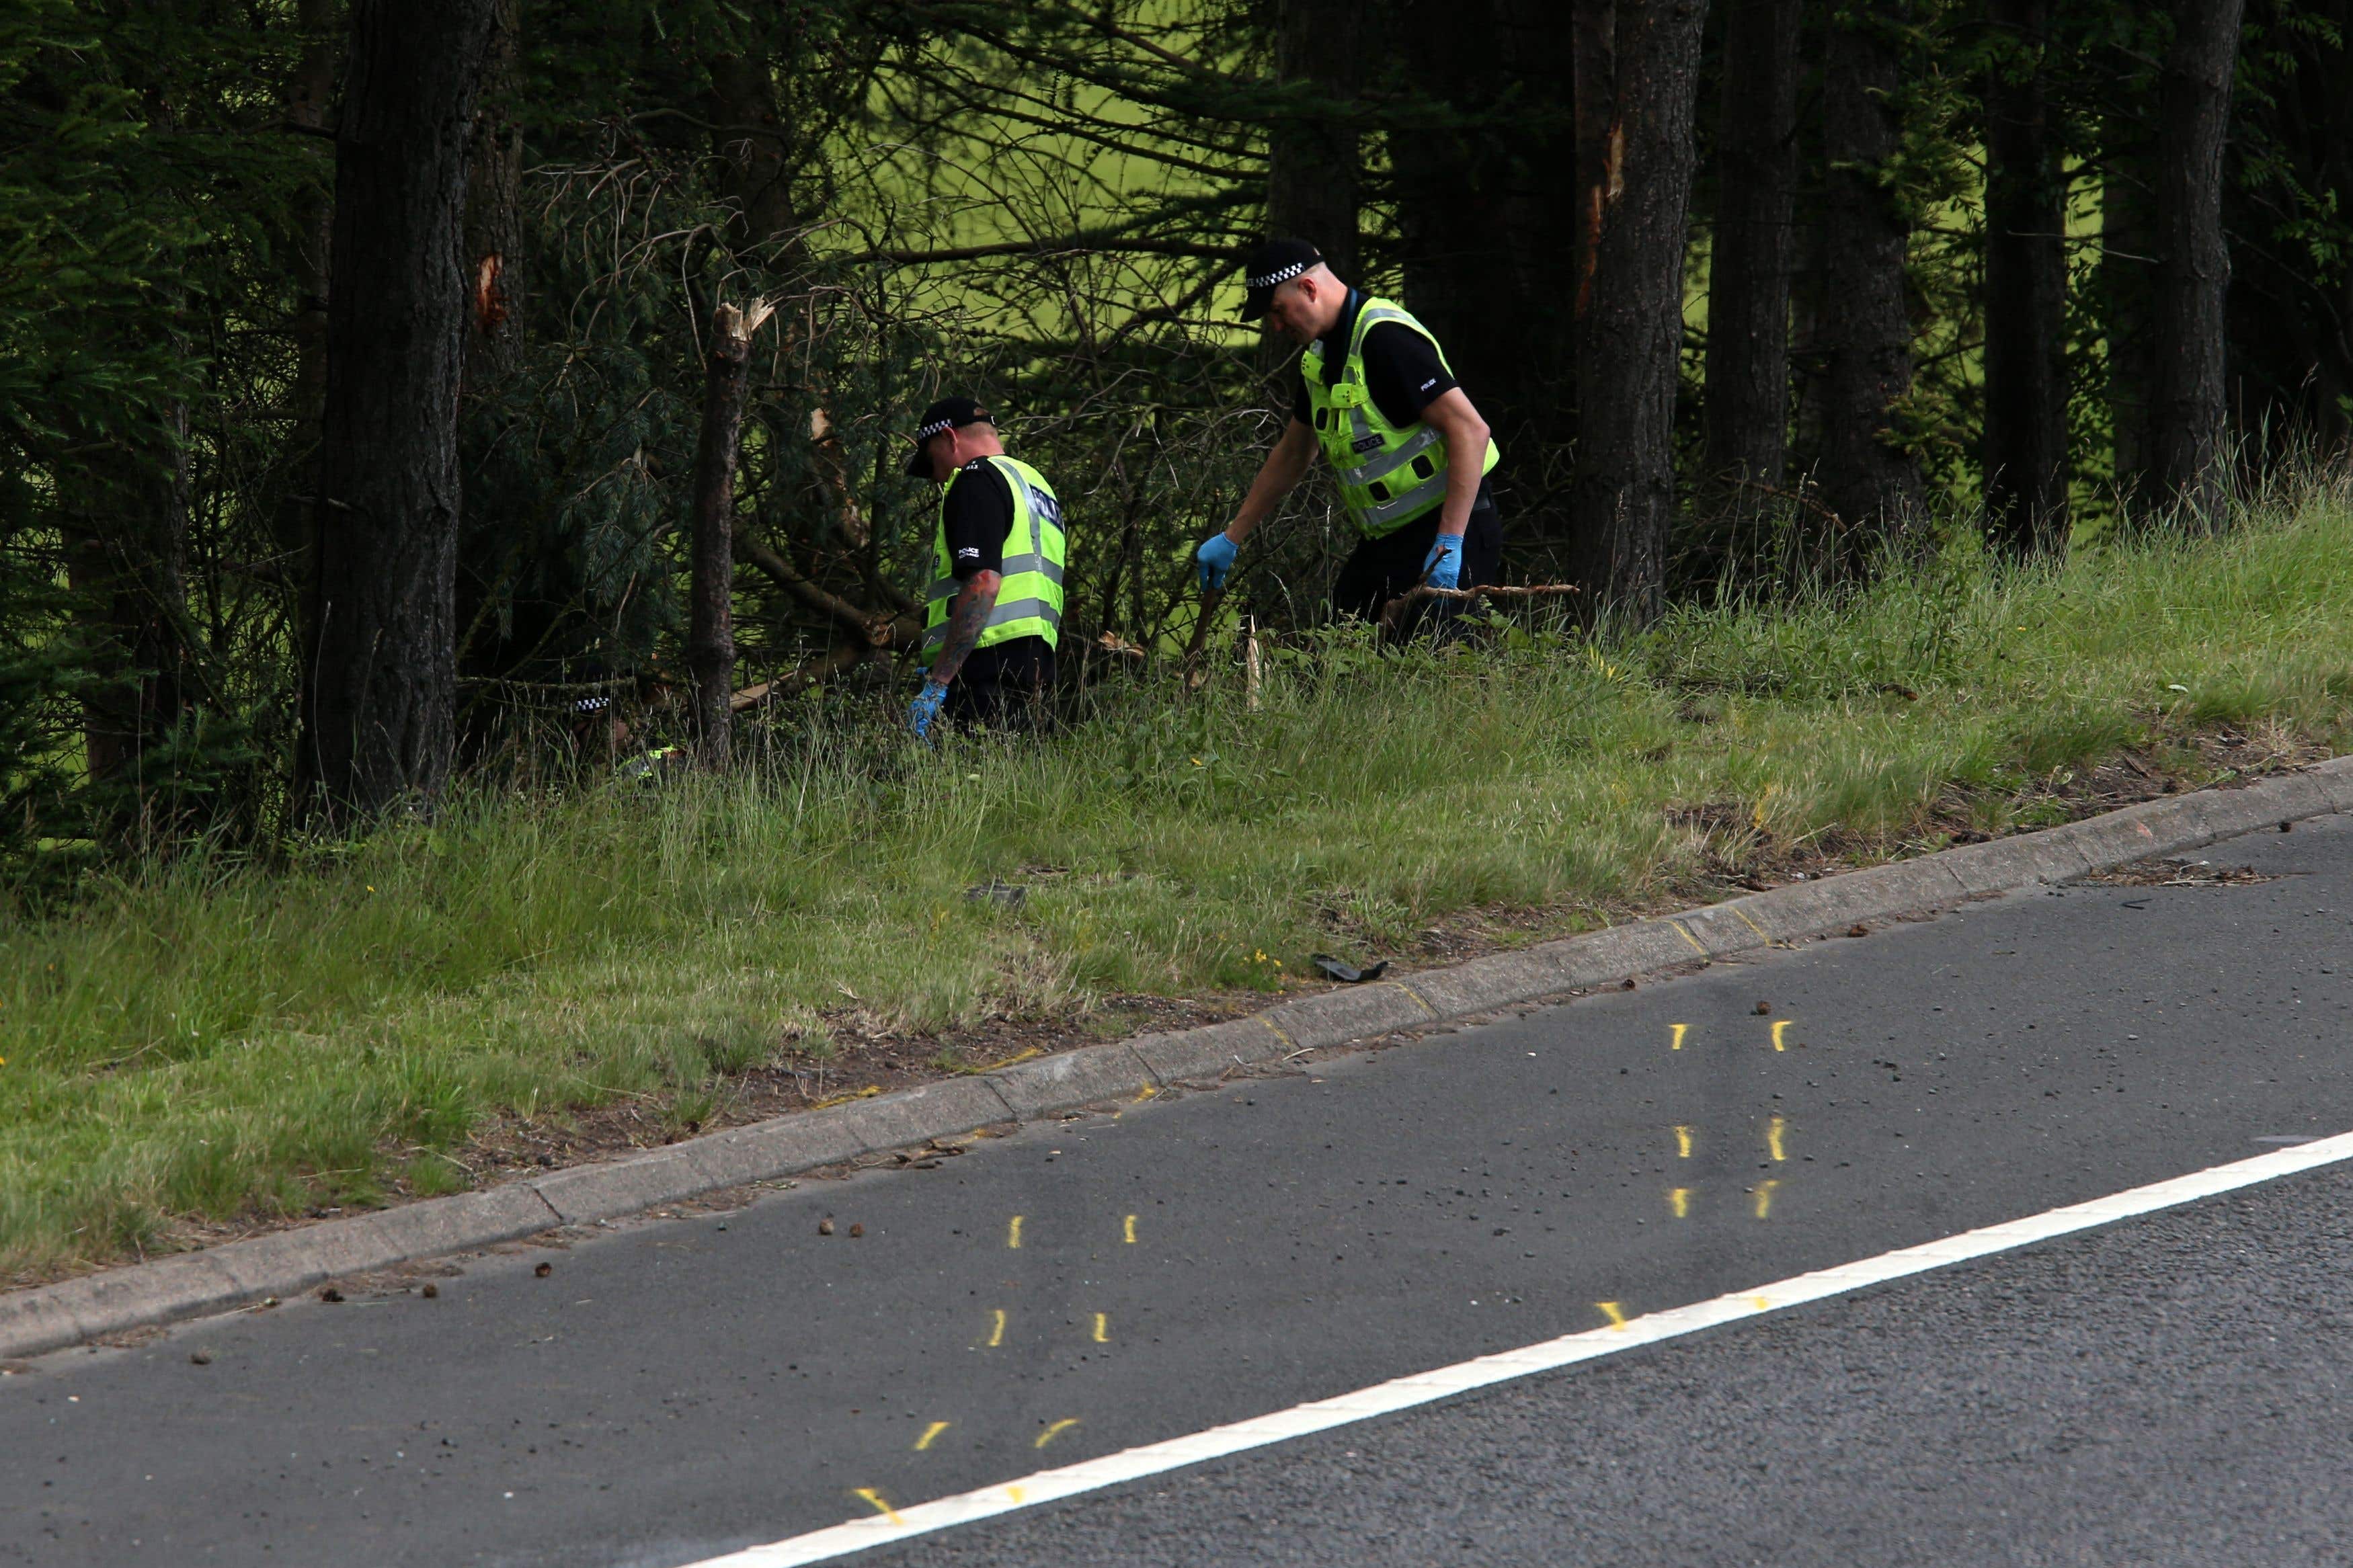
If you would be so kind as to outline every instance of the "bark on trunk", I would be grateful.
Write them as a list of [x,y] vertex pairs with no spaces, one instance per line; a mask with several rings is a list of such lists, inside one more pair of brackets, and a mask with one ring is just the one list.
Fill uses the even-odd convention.
[[1275,27],[1275,59],[1278,80],[1306,94],[1308,101],[1284,113],[1270,127],[1266,221],[1271,236],[1303,237],[1316,245],[1339,278],[1358,280],[1358,226],[1362,180],[1362,134],[1349,107],[1360,89],[1367,11],[1361,0],[1277,0]]
[[[1620,0],[1612,6],[1584,2],[1577,16],[1577,82],[1608,96],[1578,106],[1579,129],[1589,127],[1599,147],[1579,147],[1579,210],[1588,216],[1588,260],[1579,285],[1575,348],[1580,410],[1577,471],[1572,490],[1572,573],[1588,598],[1641,621],[1655,616],[1662,604],[1666,552],[1675,506],[1672,440],[1682,329],[1689,192],[1694,161],[1692,129],[1705,0]],[[1588,59],[1587,50],[1608,50],[1604,58]]]
[[727,237],[730,247],[741,256],[784,240],[787,253],[768,259],[776,270],[794,271],[798,258],[797,216],[790,176],[791,163],[775,84],[775,66],[768,54],[756,52],[717,56],[709,64],[714,148],[723,168],[723,196],[733,213]]
[[2194,523],[2211,523],[2221,518],[2226,491],[2223,466],[2224,310],[2231,266],[2221,226],[2223,153],[2243,0],[2175,0],[2175,36],[2164,61],[2159,88],[2160,129],[2156,208],[2159,246],[2154,342],[2156,385],[2150,421],[2149,475],[2157,500],[2179,503]]
[[344,99],[336,141],[337,171],[318,524],[319,622],[313,662],[305,674],[305,728],[300,761],[304,805],[331,821],[355,821],[400,803],[428,809],[446,784],[453,748],[455,550],[460,502],[455,435],[467,304],[460,258],[469,138],[491,21],[491,0],[355,0]]
[[491,0],[491,29],[481,74],[482,89],[469,145],[462,251],[469,293],[465,370],[467,387],[480,389],[512,369],[521,337],[518,317],[523,300],[521,175],[522,162],[522,131],[513,115],[519,84],[520,0]]
[[1825,357],[1820,483],[1827,508],[1862,540],[1896,537],[1918,522],[1923,492],[1916,461],[1894,427],[1895,406],[1911,390],[1914,369],[1905,279],[1908,224],[1883,180],[1897,149],[1899,127],[1891,100],[1898,82],[1897,60],[1887,34],[1905,8],[1904,0],[1874,0],[1855,6],[1828,29],[1823,94],[1824,146],[1828,170],[1824,220],[1828,302],[1820,339]]
[[1989,533],[1995,544],[2015,557],[2050,555],[2063,549],[2067,534],[2068,479],[2065,343],[2066,263],[2064,246],[2066,188],[2052,134],[2046,88],[2050,0],[1989,0],[1989,18],[2001,36],[1984,90],[1988,134],[1984,475]]
[[[296,196],[294,230],[289,250],[295,297],[290,322],[296,365],[288,395],[289,448],[288,491],[274,513],[273,532],[282,580],[293,584],[294,642],[304,671],[315,661],[318,447],[325,398],[327,318],[333,215],[332,191],[305,187]],[[306,40],[284,89],[287,122],[314,132],[331,132],[330,109],[342,46],[334,31],[335,0],[299,0],[297,26]]]
[[110,832],[160,826],[151,805],[137,793],[149,754],[166,742],[186,713],[194,675],[186,615],[186,409],[178,405],[169,414],[177,427],[145,449],[125,449],[110,441],[92,442],[96,454],[64,476],[64,542],[69,582],[78,604],[77,618],[88,646],[88,667],[98,684],[83,702],[85,759],[89,778],[115,816]]
[[694,479],[691,534],[690,624],[687,654],[699,755],[704,766],[723,770],[729,764],[734,650],[732,633],[733,545],[735,530],[733,484],[748,380],[750,339],[770,312],[766,304],[755,303],[744,310],[723,303],[715,309],[705,369],[705,396]]
[[2155,371],[2153,331],[2157,238],[2154,207],[2154,156],[2138,127],[2112,121],[2108,129],[2112,150],[2104,162],[2102,186],[2102,250],[2098,275],[2106,347],[2107,398],[2113,437],[2113,469],[2118,493],[2129,503],[2145,491],[2149,458],[2150,395]]
[[1560,190],[1560,172],[1574,164],[1572,45],[1555,0],[1409,0],[1398,15],[1397,37],[1410,41],[1413,85],[1460,117],[1454,124],[1397,132],[1386,138],[1394,173],[1406,304],[1436,333],[1460,382],[1493,429],[1505,458],[1498,475],[1516,536],[1537,540],[1564,533],[1566,489],[1553,489],[1546,455],[1562,451],[1575,430],[1571,323],[1573,291],[1564,267],[1576,247],[1577,211]]
[[1724,41],[1724,82],[1718,137],[1718,192],[1708,299],[1709,327],[1705,371],[1706,473],[1711,484],[1731,488],[1748,481],[1778,488],[1785,469],[1788,424],[1792,188],[1795,175],[1796,85],[1800,0],[1732,0]]

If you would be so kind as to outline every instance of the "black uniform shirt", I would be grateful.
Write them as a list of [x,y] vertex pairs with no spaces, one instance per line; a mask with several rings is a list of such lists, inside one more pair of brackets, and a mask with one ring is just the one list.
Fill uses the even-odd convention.
[[[1368,394],[1388,424],[1400,428],[1418,422],[1430,403],[1460,384],[1441,363],[1436,345],[1430,338],[1396,322],[1381,322],[1366,330],[1361,351]],[[1336,384],[1349,339],[1366,296],[1352,289],[1345,307],[1332,331],[1320,340],[1325,384]],[[1293,405],[1294,418],[1313,428],[1312,410],[1306,392],[1303,360]],[[1472,504],[1474,516],[1493,511],[1494,503],[1489,477],[1482,477]]]
[[951,576],[963,583],[982,570],[1001,572],[1005,543],[1016,516],[1012,495],[1005,476],[985,457],[965,464],[952,479],[945,496],[944,521]]
[[[1397,322],[1380,322],[1367,330],[1360,352],[1370,398],[1389,424],[1401,428],[1419,421],[1427,405],[1459,384],[1442,364],[1435,344],[1428,338]],[[1352,289],[1347,304],[1332,331],[1320,341],[1325,384],[1335,384],[1365,295]],[[1314,425],[1302,363],[1302,376],[1295,389],[1293,414],[1303,424]]]

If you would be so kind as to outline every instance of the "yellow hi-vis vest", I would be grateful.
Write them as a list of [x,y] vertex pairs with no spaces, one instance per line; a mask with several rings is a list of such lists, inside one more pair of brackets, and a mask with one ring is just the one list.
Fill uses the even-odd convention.
[[[1352,329],[1345,364],[1336,382],[1326,384],[1322,341],[1310,343],[1303,355],[1302,372],[1316,437],[1334,470],[1344,505],[1365,537],[1380,538],[1420,518],[1444,500],[1449,454],[1438,428],[1419,420],[1405,427],[1391,426],[1369,395],[1361,353],[1364,338],[1372,326],[1394,322],[1427,338],[1451,376],[1443,351],[1429,330],[1401,307],[1379,298],[1363,300]],[[1501,456],[1491,437],[1481,472],[1493,471]]]
[[[1014,513],[1000,567],[1002,583],[993,609],[974,647],[978,649],[1031,635],[1042,637],[1050,648],[1056,647],[1062,613],[1066,543],[1057,496],[1043,477],[1029,465],[999,454],[984,458],[1004,478],[1012,495]],[[945,527],[946,498],[970,468],[967,464],[943,487],[934,544],[936,575],[928,591],[923,658],[934,659],[944,645],[949,608],[961,585],[952,574]]]

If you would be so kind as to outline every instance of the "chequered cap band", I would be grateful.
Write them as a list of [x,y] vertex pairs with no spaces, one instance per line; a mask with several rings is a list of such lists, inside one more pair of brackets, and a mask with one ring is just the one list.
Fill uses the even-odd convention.
[[1247,285],[1252,289],[1269,289],[1303,274],[1314,263],[1298,260],[1267,274],[1247,277]]
[[[919,447],[932,437],[956,427],[959,422],[953,416],[942,417],[920,426],[913,438]],[[972,410],[971,419],[966,423],[987,423],[992,419],[989,411],[985,408],[976,407]]]

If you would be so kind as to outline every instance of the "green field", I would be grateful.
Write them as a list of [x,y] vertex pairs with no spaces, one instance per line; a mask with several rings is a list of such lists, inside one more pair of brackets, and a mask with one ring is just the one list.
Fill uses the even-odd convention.
[[[1443,648],[1392,653],[1339,634],[1274,647],[1254,710],[1230,666],[1188,700],[1171,671],[1096,689],[1066,734],[1027,746],[958,741],[930,753],[898,738],[895,710],[822,699],[779,721],[757,765],[733,778],[461,799],[441,819],[263,868],[193,856],[88,889],[70,908],[19,911],[0,941],[0,1274],[25,1280],[184,1240],[187,1226],[467,1186],[479,1131],[629,1103],[658,1127],[703,1120],[747,1066],[829,1063],[841,1088],[862,1081],[839,1029],[953,1032],[976,1019],[1072,1017],[1110,995],[1272,989],[1318,949],[1407,952],[1426,928],[1480,918],[1525,938],[1706,892],[1746,867],[1802,851],[1858,861],[1934,847],[1959,823],[1985,832],[2053,817],[2072,772],[2132,746],[2155,768],[2211,777],[2191,739],[2236,725],[2259,756],[2340,742],[2353,695],[2353,506],[2342,483],[2272,505],[2226,539],[2097,547],[2054,573],[2001,575],[1965,549],[1862,593],[1792,607],[1684,607],[1645,634],[1582,638],[1513,626]],[[1019,909],[965,897],[992,878],[1029,888]]]

